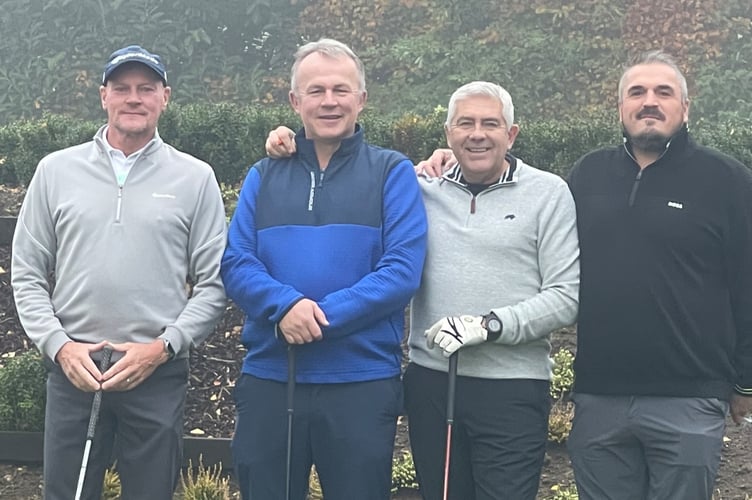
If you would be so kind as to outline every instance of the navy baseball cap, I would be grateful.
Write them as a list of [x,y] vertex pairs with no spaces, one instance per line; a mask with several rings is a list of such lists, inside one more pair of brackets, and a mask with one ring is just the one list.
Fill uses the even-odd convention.
[[122,65],[131,62],[136,62],[144,64],[156,73],[166,86],[167,82],[167,71],[159,55],[151,53],[137,45],[131,45],[115,51],[109,57],[104,69],[102,80],[102,84],[105,85],[107,81],[115,70]]

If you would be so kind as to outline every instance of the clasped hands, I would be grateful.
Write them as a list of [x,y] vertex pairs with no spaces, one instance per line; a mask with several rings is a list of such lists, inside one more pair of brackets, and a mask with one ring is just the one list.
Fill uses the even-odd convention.
[[448,358],[459,349],[465,346],[476,345],[487,341],[487,330],[482,324],[482,316],[461,315],[461,316],[446,317],[433,324],[429,329],[424,332],[427,342],[428,347],[432,349],[437,346],[443,350],[442,354]]

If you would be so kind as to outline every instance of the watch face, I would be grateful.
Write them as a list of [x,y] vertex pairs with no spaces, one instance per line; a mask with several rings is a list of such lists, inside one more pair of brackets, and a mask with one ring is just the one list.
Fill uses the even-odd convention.
[[487,321],[487,327],[488,331],[493,332],[498,332],[501,330],[502,326],[500,320],[494,317],[490,317]]

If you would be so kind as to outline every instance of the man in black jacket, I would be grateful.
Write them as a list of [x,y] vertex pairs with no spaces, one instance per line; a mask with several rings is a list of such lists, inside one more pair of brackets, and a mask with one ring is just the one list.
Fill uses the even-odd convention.
[[623,73],[619,86],[619,111],[625,138],[624,145],[591,152],[578,161],[570,175],[570,186],[576,201],[581,254],[581,280],[574,396],[576,409],[569,447],[580,499],[710,499],[720,459],[726,414],[738,424],[752,409],[752,175],[745,166],[720,152],[697,145],[687,132],[689,104],[686,81],[673,59],[659,50],[640,55]]

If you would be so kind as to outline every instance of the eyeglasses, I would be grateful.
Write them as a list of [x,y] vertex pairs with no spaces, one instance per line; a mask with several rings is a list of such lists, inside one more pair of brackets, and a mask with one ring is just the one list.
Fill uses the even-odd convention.
[[462,118],[449,127],[452,128],[468,132],[476,130],[478,127],[482,130],[489,132],[497,131],[506,128],[506,125],[503,120],[495,119],[482,119],[478,121],[470,119]]

